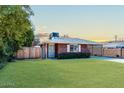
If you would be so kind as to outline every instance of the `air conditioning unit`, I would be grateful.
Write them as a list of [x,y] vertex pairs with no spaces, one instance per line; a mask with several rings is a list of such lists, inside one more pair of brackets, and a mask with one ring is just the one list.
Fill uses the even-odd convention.
[[60,37],[59,36],[59,33],[57,32],[52,32],[49,37],[49,39],[56,38]]

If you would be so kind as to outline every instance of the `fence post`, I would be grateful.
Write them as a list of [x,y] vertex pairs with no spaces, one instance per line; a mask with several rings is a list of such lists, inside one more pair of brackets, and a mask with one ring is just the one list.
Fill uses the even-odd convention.
[[120,50],[121,51],[120,54],[121,52],[120,56],[122,57],[122,47]]

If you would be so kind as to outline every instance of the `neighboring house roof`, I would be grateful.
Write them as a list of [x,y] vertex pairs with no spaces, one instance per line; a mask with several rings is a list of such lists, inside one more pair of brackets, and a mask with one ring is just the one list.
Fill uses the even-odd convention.
[[117,42],[113,43],[108,43],[103,45],[104,48],[119,48],[124,47],[124,42],[118,43],[119,42],[115,43]]
[[83,44],[101,44],[99,43],[88,40],[76,38],[71,38],[59,37],[55,37],[47,41],[47,43],[70,43]]

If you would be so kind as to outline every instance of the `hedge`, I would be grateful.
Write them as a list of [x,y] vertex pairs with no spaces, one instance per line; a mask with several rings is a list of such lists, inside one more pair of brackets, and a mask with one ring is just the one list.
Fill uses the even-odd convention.
[[66,59],[79,58],[90,58],[90,55],[92,54],[88,53],[76,52],[71,53],[73,52],[68,52],[66,53],[62,53],[58,54],[57,59]]

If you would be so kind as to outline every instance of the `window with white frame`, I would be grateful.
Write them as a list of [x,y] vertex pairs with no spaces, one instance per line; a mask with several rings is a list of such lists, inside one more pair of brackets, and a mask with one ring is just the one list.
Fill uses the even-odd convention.
[[74,45],[70,45],[70,52],[79,52],[79,45],[77,44],[72,44]]

